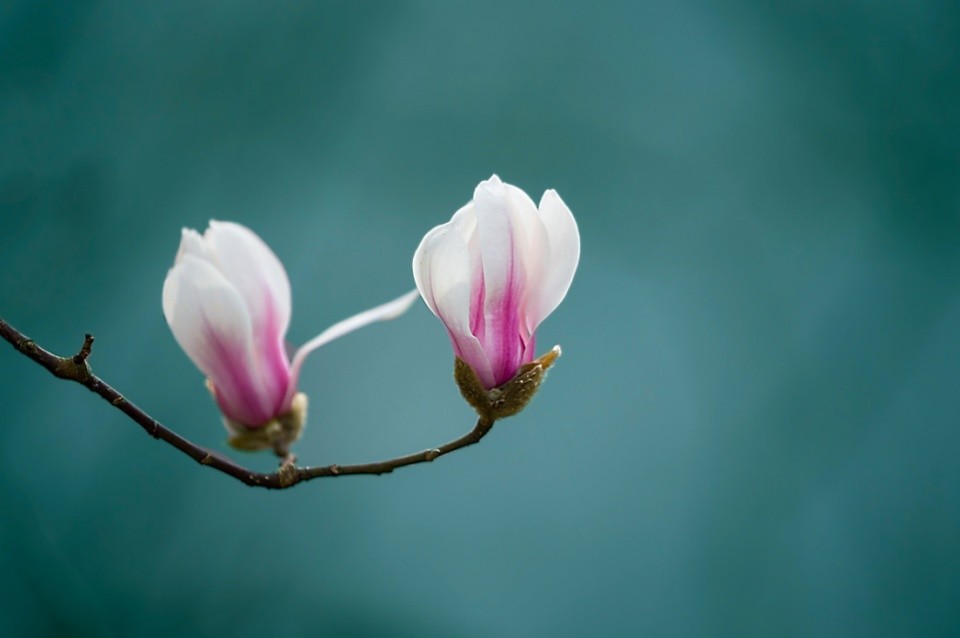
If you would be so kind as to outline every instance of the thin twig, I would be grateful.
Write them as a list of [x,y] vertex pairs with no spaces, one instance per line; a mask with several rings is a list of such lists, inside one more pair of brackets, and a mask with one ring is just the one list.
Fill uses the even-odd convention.
[[77,382],[101,397],[142,427],[148,434],[169,444],[201,464],[222,472],[250,486],[271,489],[282,489],[316,478],[352,475],[381,475],[405,466],[432,461],[439,457],[479,442],[492,428],[493,422],[480,419],[472,430],[460,437],[438,447],[392,459],[364,464],[297,467],[293,455],[288,456],[274,473],[255,472],[240,465],[219,453],[191,442],[166,427],[128,400],[119,392],[91,372],[87,359],[90,355],[94,338],[88,333],[78,354],[67,357],[60,357],[44,349],[5,321],[0,318],[0,335],[22,354],[45,368],[57,377]]

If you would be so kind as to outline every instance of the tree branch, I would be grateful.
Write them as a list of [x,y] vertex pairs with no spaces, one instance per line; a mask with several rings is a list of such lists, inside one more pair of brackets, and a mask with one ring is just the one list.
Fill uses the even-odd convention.
[[0,318],[0,335],[22,354],[45,368],[56,377],[77,382],[98,395],[143,428],[148,434],[169,444],[201,464],[222,472],[250,486],[271,489],[282,489],[316,478],[366,474],[378,475],[388,473],[400,467],[432,461],[439,457],[479,442],[493,427],[493,420],[479,419],[474,428],[462,436],[439,447],[383,461],[351,465],[332,465],[312,467],[297,467],[294,457],[288,456],[274,473],[255,472],[240,465],[223,455],[193,443],[169,429],[128,400],[123,395],[93,373],[87,361],[95,338],[88,333],[80,350],[75,356],[61,357],[49,352],[5,321]]

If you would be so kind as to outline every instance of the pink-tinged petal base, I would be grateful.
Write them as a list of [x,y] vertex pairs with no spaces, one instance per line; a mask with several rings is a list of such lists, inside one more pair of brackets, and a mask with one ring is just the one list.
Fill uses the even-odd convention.
[[[200,328],[206,351],[204,370],[208,377],[219,407],[226,416],[250,429],[261,427],[281,412],[282,402],[289,384],[289,365],[282,350],[277,348],[277,333],[254,335],[246,334],[245,338],[238,338],[237,334],[227,334],[204,311],[201,315]],[[271,308],[267,307],[264,311],[268,324],[273,321]]]
[[226,416],[250,429],[257,429],[291,408],[287,396],[291,381],[290,366],[282,339],[283,333],[279,325],[281,318],[272,295],[264,294],[261,309],[263,325],[261,331],[244,343],[224,339],[208,321],[204,322],[205,338],[213,352],[210,365],[212,369],[208,371],[214,395],[221,410]]
[[222,412],[231,419],[252,429],[263,425],[275,416],[272,406],[268,403],[261,402],[257,387],[258,383],[252,374],[253,370],[249,366],[249,360],[245,353],[221,340],[215,332],[209,331],[206,337],[217,361],[209,372],[214,396]]
[[476,228],[480,261],[479,276],[475,271],[471,289],[471,330],[481,343],[490,363],[493,388],[513,378],[521,364],[531,336],[526,331],[524,318],[527,289],[527,274],[524,262],[529,241],[525,216],[536,212],[515,205],[506,186],[496,176],[480,184],[475,191]]
[[263,383],[273,400],[272,409],[274,416],[290,411],[290,401],[296,389],[284,339],[286,318],[282,310],[274,305],[274,299],[269,291],[264,291],[264,329],[256,345],[259,351],[258,360],[263,367],[260,371]]
[[[520,310],[521,291],[518,285],[507,286],[497,304],[488,303],[482,269],[477,269],[472,287],[470,321],[471,333],[480,344],[484,362],[478,361],[476,354],[472,355],[459,346],[457,337],[451,332],[455,353],[477,372],[479,379],[488,390],[501,385],[513,378],[520,366],[533,360],[535,337],[527,332]],[[509,272],[508,277],[516,281]]]

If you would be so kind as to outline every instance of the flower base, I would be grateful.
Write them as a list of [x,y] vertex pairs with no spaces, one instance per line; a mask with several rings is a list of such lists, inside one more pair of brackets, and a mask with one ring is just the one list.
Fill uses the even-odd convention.
[[293,397],[290,411],[281,415],[254,430],[224,416],[224,422],[229,433],[228,442],[233,448],[244,451],[250,451],[273,450],[279,457],[286,457],[289,453],[290,446],[299,439],[306,422],[308,399],[304,393],[300,392]]
[[489,390],[482,385],[474,370],[459,357],[455,358],[454,377],[463,397],[477,412],[482,420],[491,424],[496,420],[517,414],[527,405],[537,391],[545,376],[547,370],[561,354],[560,346],[555,346],[552,350],[535,360],[522,366],[514,377],[502,385]]

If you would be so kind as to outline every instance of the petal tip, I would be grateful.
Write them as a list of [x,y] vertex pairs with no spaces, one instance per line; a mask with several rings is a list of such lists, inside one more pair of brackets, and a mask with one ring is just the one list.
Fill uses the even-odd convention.
[[495,173],[488,179],[480,182],[475,189],[475,198],[481,193],[485,191],[491,193],[498,193],[505,185]]

